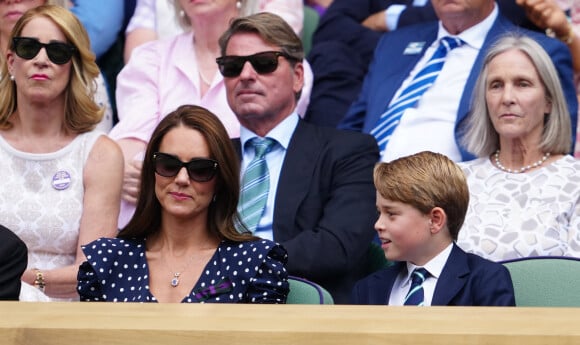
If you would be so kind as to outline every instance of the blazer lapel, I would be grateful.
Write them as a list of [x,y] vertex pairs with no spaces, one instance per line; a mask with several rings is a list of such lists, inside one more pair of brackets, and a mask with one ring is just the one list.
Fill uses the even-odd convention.
[[437,283],[432,301],[432,305],[449,305],[450,303],[465,285],[470,272],[467,261],[467,255],[455,244],[453,244],[453,248],[440,276]]

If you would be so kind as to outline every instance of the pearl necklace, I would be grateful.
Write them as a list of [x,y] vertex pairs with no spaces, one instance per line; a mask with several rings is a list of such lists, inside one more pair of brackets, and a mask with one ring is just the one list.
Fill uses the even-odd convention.
[[498,168],[503,171],[509,173],[513,173],[517,174],[519,173],[523,173],[533,168],[539,167],[540,166],[550,157],[550,153],[545,153],[541,159],[537,161],[532,164],[524,166],[518,169],[509,169],[503,166],[501,163],[499,158],[500,150],[497,150],[494,155],[494,161],[497,167]]

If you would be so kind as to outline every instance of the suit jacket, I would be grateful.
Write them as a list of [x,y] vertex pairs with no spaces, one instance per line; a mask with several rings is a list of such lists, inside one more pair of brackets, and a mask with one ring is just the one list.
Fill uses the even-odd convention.
[[24,242],[10,230],[0,225],[0,300],[18,300],[21,287],[21,277],[27,266],[27,248]]
[[[273,227],[273,235],[276,242],[281,243],[288,252],[287,269],[290,275],[303,277],[324,286],[332,295],[336,303],[347,303],[354,283],[363,276],[367,257],[367,249],[373,237],[376,218],[375,193],[372,174],[374,166],[379,157],[377,145],[372,136],[311,125],[300,120],[290,141],[282,167],[275,199]],[[238,139],[236,149],[241,149]]]
[[[434,21],[428,23],[402,28],[384,35],[381,39],[375,51],[374,59],[370,66],[361,91],[357,99],[351,106],[344,119],[339,123],[339,128],[362,131],[368,134],[376,124],[379,117],[387,108],[397,90],[423,55],[425,50],[433,43],[437,36],[438,22]],[[481,68],[487,50],[499,37],[507,32],[518,31],[531,37],[544,47],[557,69],[567,102],[571,117],[572,128],[576,128],[578,104],[574,83],[571,56],[567,47],[561,42],[536,32],[519,28],[500,14],[487,35],[469,76],[468,76],[458,109],[455,127],[455,139],[461,152],[463,160],[468,160],[476,158],[464,149],[460,143],[463,122],[466,118],[470,109],[472,91]],[[425,42],[422,53],[413,55],[406,55],[402,53],[410,42]],[[575,131],[572,130],[572,143],[575,143]]]
[[[448,306],[515,306],[515,300],[512,282],[509,272],[503,265],[485,259],[474,254],[467,254],[454,243],[453,248],[437,282],[432,301],[432,305]],[[396,264],[386,269],[376,272],[360,281],[355,286],[352,293],[351,302],[355,304],[386,305],[388,304],[393,285],[399,273],[406,268],[406,262],[397,262]]]
[[[437,20],[437,16],[429,0],[425,6],[413,6],[413,0],[334,0],[321,18],[318,26],[313,37],[313,46],[308,58],[314,73],[314,80],[309,105],[305,115],[305,120],[316,124],[334,127],[340,122],[359,93],[376,45],[383,33],[363,26],[362,22],[372,14],[385,10],[392,5],[407,5],[406,9],[402,11],[397,24],[397,28]],[[498,4],[501,12],[514,23],[526,27],[534,27],[526,18],[523,9],[516,4],[514,0],[500,0]]]

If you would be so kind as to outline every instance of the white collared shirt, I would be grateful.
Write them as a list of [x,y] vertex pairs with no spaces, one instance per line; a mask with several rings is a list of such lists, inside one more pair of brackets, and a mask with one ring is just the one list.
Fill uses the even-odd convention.
[[[298,114],[294,112],[285,119],[269,132],[265,137],[273,139],[277,142],[272,148],[270,152],[265,155],[265,159],[267,164],[270,178],[270,182],[269,193],[264,214],[258,224],[255,235],[265,239],[274,240],[272,227],[276,192],[281,171],[282,164],[283,164],[289,143],[296,128],[299,120]],[[254,157],[256,153],[250,144],[246,149],[245,143],[258,135],[242,126],[240,129],[240,139],[242,147],[241,179],[247,167]]]
[[[487,34],[498,16],[498,9],[496,4],[493,11],[486,19],[456,36],[463,40],[465,44],[449,52],[444,65],[434,85],[425,92],[420,99],[416,108],[408,108],[401,118],[387,145],[385,152],[382,156],[382,160],[387,162],[405,156],[426,150],[444,154],[456,162],[463,160],[455,139],[455,126],[459,106],[467,80]],[[393,98],[394,101],[402,91],[412,80],[432,56],[439,45],[440,37],[451,36],[440,22],[437,39],[431,45],[403,83]]]
[[[454,243],[450,243],[445,249],[423,266],[430,274],[426,279],[422,285],[424,292],[424,306],[431,306],[436,285],[443,269],[448,259]],[[389,305],[402,306],[406,296],[409,291],[412,281],[411,277],[412,273],[418,266],[408,262],[406,263],[407,269],[400,272],[393,285],[389,299]]]
[[[400,16],[402,12],[409,7],[406,5],[398,4],[394,4],[387,7],[385,11],[385,20],[387,29],[390,31],[397,29]],[[413,0],[411,7],[423,7],[427,4],[428,0]]]

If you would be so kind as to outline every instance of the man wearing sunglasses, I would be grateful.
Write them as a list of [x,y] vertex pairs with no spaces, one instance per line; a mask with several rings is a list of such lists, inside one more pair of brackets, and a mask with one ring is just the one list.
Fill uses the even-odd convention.
[[[372,170],[378,158],[378,148],[373,138],[367,135],[314,126],[300,120],[295,108],[303,83],[303,49],[300,39],[280,17],[266,12],[234,20],[220,39],[221,57],[217,59],[220,72],[224,77],[228,102],[241,124],[241,139],[235,143],[242,157],[242,189],[239,209],[247,228],[258,236],[272,239],[285,247],[289,257],[287,267],[289,274],[304,277],[320,284],[329,290],[337,303],[348,303],[353,283],[363,275],[367,249],[372,239],[375,214],[375,192],[372,179]],[[267,187],[254,198],[245,197],[247,191],[266,181]],[[252,180],[248,176],[263,164],[265,173]],[[262,161],[260,152],[266,152]]]

